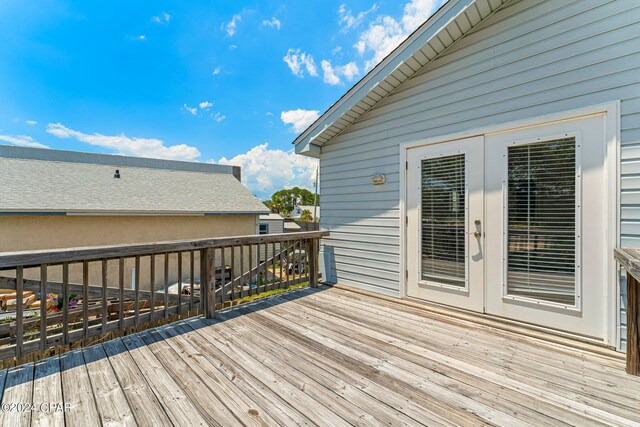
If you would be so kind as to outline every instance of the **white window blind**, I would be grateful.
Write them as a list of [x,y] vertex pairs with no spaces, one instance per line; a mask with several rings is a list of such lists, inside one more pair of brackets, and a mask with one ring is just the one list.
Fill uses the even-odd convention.
[[466,278],[465,213],[465,154],[457,154],[430,159],[421,160],[421,253],[422,257],[421,274],[421,279],[442,284],[464,287]]
[[570,305],[575,305],[576,275],[576,143],[574,137],[523,145],[515,145],[508,148],[507,255],[507,294]]

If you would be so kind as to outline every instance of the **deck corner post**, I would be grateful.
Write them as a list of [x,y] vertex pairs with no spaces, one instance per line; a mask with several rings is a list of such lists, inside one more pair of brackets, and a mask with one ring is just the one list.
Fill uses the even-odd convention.
[[309,283],[312,288],[318,288],[318,253],[319,239],[315,238],[311,238],[310,240],[309,269],[310,269],[309,276]]
[[635,375],[640,375],[640,283],[633,275],[627,272],[627,351],[626,370],[628,374]]

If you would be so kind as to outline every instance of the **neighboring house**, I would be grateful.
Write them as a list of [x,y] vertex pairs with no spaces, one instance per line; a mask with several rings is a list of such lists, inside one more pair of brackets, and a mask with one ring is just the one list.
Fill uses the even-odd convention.
[[[320,219],[320,207],[318,206],[315,207],[311,205],[299,205],[294,208],[290,215],[290,218],[298,220],[301,216],[303,211],[308,210],[311,214],[312,218],[316,221]],[[315,216],[314,214],[315,211]]]
[[[255,234],[258,216],[269,211],[240,181],[240,168],[229,166],[42,149],[0,146],[0,252],[179,240]],[[141,267],[141,284],[148,273],[148,259],[144,258]],[[92,281],[98,281],[97,266],[92,266]],[[189,263],[185,257],[183,270],[187,275]],[[131,274],[126,274],[127,287],[131,282]],[[161,271],[162,260],[158,259],[156,268]],[[158,281],[164,280],[159,272],[156,276]]]
[[419,299],[558,330],[621,349],[625,335],[625,287],[612,256],[614,246],[640,247],[640,49],[640,8],[637,1],[491,0],[451,0],[334,104],[295,140],[296,152],[320,159],[322,228],[331,230],[331,237],[324,240],[329,280],[392,296]]
[[[280,214],[274,213],[270,213],[268,214],[260,215],[258,223],[258,234],[262,235],[283,233],[285,220]],[[263,244],[260,249],[260,260],[265,260],[265,252],[270,258],[273,254],[273,245],[269,245],[266,251]],[[276,253],[278,253],[280,249],[280,245],[276,243]]]

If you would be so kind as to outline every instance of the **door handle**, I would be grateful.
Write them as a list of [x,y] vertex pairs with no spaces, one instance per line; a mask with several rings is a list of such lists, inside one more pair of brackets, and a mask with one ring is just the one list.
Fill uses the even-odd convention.
[[[482,237],[482,235],[481,231],[477,230],[473,232],[469,232],[469,234],[473,234],[474,236],[474,237],[478,238]],[[476,219],[474,222],[478,229],[481,223],[480,219]]]

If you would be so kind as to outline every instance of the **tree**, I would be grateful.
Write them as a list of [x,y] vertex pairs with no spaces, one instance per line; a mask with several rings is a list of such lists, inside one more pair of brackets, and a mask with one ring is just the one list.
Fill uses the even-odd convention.
[[[299,205],[314,205],[314,194],[308,190],[297,187],[294,187],[290,189],[281,190],[273,194],[271,198],[271,208],[280,208],[280,212],[288,216],[295,207]],[[319,196],[317,201],[319,204]]]
[[313,221],[313,217],[310,211],[305,209],[301,212],[300,221],[305,222],[311,222]]

